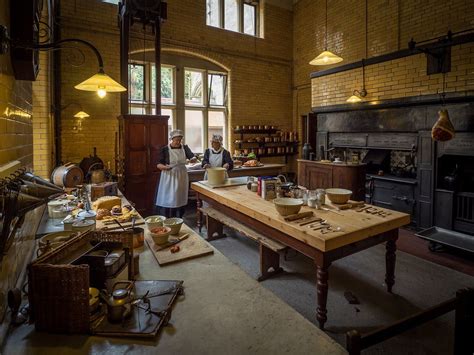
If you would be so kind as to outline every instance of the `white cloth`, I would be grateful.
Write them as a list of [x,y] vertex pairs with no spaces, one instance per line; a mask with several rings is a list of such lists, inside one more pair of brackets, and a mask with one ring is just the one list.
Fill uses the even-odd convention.
[[[222,167],[223,157],[223,152],[224,151],[222,148],[217,152],[210,148],[209,163],[213,168],[216,167]],[[204,180],[208,180],[208,179],[207,169],[204,176]],[[225,177],[227,180],[228,176],[227,171],[226,170]]]
[[161,172],[160,181],[155,204],[162,207],[169,208],[178,208],[186,205],[188,201],[188,194],[189,182],[187,170],[185,165],[186,163],[186,156],[183,144],[180,149],[172,149],[169,144],[169,152],[170,164],[173,168],[169,170],[164,170]]

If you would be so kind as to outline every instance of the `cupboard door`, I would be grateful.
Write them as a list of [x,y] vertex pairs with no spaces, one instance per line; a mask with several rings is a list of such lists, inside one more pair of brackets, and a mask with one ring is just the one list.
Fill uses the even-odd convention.
[[307,188],[312,190],[319,188],[328,188],[332,187],[333,172],[332,167],[315,166],[307,165],[305,173],[305,179],[307,183]]

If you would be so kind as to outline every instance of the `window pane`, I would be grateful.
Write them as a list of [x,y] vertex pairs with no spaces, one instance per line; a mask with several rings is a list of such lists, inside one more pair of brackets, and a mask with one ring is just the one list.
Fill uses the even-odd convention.
[[216,27],[220,27],[220,15],[219,6],[220,0],[207,0],[206,4],[207,6],[207,19],[206,21],[207,25],[213,26]]
[[202,72],[199,71],[185,70],[185,105],[203,105],[203,98],[202,85],[203,77]]
[[184,138],[186,143],[193,152],[194,153],[203,153],[203,115],[202,111],[196,110],[185,110],[185,136]]
[[174,129],[173,120],[173,110],[171,109],[163,109],[162,107],[161,112],[161,114],[167,116],[169,116],[168,123],[168,132],[172,131]]
[[239,31],[238,10],[238,0],[224,0],[225,4],[225,9],[224,7],[225,15],[224,13],[225,19],[224,21],[225,25],[225,29],[231,30],[234,31]]
[[255,18],[256,12],[256,7],[252,5],[246,4],[244,4],[244,33],[251,35],[256,36]]
[[225,80],[225,76],[217,74],[208,74],[208,85],[210,86],[209,95],[210,95],[209,100],[209,104],[212,106],[224,106]]
[[[166,105],[167,104],[174,104],[174,81],[173,68],[161,66],[161,103]],[[155,102],[155,94],[156,88],[155,81],[156,75],[154,66],[152,66],[152,102]]]
[[144,83],[144,66],[142,65],[129,64],[129,95],[131,101],[143,101],[145,96],[144,93],[145,86]]
[[209,140],[211,139],[213,134],[218,134],[223,136],[224,140],[223,139],[223,144],[225,148],[229,148],[226,145],[226,140],[224,128],[225,126],[225,116],[224,112],[220,111],[209,111],[208,115],[209,119],[208,126],[208,134]]
[[146,111],[144,107],[142,106],[131,106],[130,109],[130,113],[133,114],[145,115],[146,113]]

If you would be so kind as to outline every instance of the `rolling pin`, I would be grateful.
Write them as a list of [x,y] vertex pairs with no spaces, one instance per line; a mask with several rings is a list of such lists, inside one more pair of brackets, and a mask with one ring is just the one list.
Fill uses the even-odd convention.
[[338,207],[339,210],[343,210],[350,209],[354,207],[361,207],[366,203],[363,201],[359,201],[357,202],[356,202],[340,205]]
[[303,212],[291,215],[284,217],[284,220],[287,221],[293,221],[307,217],[313,216],[313,212],[311,211],[307,212]]

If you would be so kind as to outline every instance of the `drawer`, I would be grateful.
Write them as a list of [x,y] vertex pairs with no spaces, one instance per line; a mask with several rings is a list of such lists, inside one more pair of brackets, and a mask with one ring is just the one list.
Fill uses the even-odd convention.
[[374,180],[374,190],[380,190],[385,191],[394,195],[404,195],[411,198],[415,198],[414,197],[415,186],[410,184],[398,183],[398,182],[378,180]]

